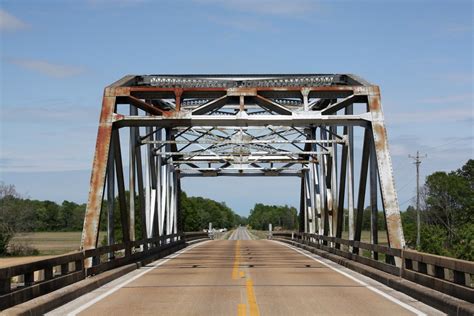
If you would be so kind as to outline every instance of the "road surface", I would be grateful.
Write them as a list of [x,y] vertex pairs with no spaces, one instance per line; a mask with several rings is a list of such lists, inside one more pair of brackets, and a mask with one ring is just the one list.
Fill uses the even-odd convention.
[[248,231],[245,227],[239,227],[233,231],[229,238],[229,240],[250,240],[252,239]]
[[[264,240],[213,240],[196,244],[120,278],[50,313],[50,315],[179,315],[377,315],[408,315],[421,314],[437,315],[439,312],[403,294],[393,291],[378,283],[314,255],[276,241]],[[235,231],[236,237],[248,238],[248,232],[244,228]]]

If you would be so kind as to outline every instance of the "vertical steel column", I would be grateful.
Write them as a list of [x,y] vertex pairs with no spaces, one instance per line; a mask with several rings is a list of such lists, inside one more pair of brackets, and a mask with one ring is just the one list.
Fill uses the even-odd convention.
[[126,243],[130,241],[130,235],[129,214],[127,208],[126,198],[125,183],[123,169],[121,150],[120,141],[119,131],[114,129],[113,134],[113,144],[115,164],[116,169],[117,181],[118,195],[119,205],[121,216],[121,222],[123,235],[123,239],[122,241]]
[[178,173],[177,178],[177,231],[178,233],[182,233],[185,231],[184,228],[184,223],[185,225],[181,201],[181,182]]
[[[129,221],[130,225],[130,236],[131,240],[136,240],[135,231],[135,153],[134,146],[136,139],[136,127],[129,127],[130,135],[129,142],[130,146],[129,151],[129,211],[130,217]],[[138,111],[136,107],[130,104],[130,116],[138,116]]]
[[[330,177],[328,177],[328,171],[330,168],[329,164],[327,154],[322,155],[321,168],[321,181],[322,191],[324,192],[323,205],[323,211],[324,219],[322,216],[323,235],[328,236],[329,234],[329,223],[333,220],[329,213],[330,204],[332,207],[332,199],[330,187],[330,183],[327,182],[330,181]],[[325,129],[321,129],[320,132],[321,136],[321,140],[326,141],[327,139],[327,133]],[[325,146],[327,149],[328,145],[326,142]]]
[[[151,179],[150,169],[151,167],[149,158],[151,154],[150,146],[148,144],[145,148],[145,204],[146,226],[147,236],[148,238],[152,237],[151,225],[152,221],[151,214],[151,183],[150,185]],[[146,127],[145,131],[147,135],[151,135],[149,137],[151,140],[152,134],[151,127]]]
[[309,233],[313,233],[312,229],[313,215],[314,211],[313,210],[313,205],[312,203],[313,201],[311,189],[311,184],[310,175],[308,171],[309,170],[304,170],[303,173],[305,181],[305,207],[306,217],[307,232]]
[[[319,170],[318,172],[319,164],[318,157],[311,155],[311,167],[310,171],[312,174],[312,185],[314,189],[314,207],[313,205],[314,213],[314,232],[319,234],[321,230],[321,214],[322,210],[321,203],[322,203],[321,198],[321,187],[319,181]],[[311,140],[317,140],[316,128],[311,128]],[[311,150],[313,151],[317,151],[317,145],[312,143]]]
[[[373,145],[373,139],[374,138],[370,137],[371,141],[370,142],[370,163],[369,167],[370,177],[370,184],[371,218],[371,244],[378,244],[378,217],[377,194],[377,165],[376,160],[375,149]],[[378,253],[374,251],[373,254],[373,258],[378,261]]]
[[304,186],[305,184],[304,175],[302,172],[301,176],[300,191],[300,202],[299,221],[299,232],[306,232],[306,228],[305,225],[306,221],[305,216],[305,201],[304,203],[305,197],[305,190]]
[[[327,218],[327,204],[326,200],[327,192],[325,182],[325,178],[324,174],[325,170],[324,166],[325,154],[318,154],[318,167],[319,167],[317,171],[319,180],[319,189],[321,202],[320,205],[320,212],[319,231],[319,235],[325,235]],[[320,140],[322,140],[321,133],[322,133],[322,129],[320,135]]]
[[[330,176],[331,180],[331,185],[330,187],[332,200],[331,207],[332,220],[330,223],[330,236],[335,236],[337,229],[337,218],[338,220],[337,213],[338,204],[337,187],[337,153],[338,149],[335,142],[330,144],[331,148],[331,172]],[[336,126],[330,126],[331,136],[330,140],[334,141],[336,140],[337,128]]]
[[106,171],[112,133],[113,117],[116,105],[116,97],[111,92],[109,88],[105,89],[98,131],[90,184],[90,188],[84,221],[81,242],[81,249],[85,250],[97,247],[99,231],[99,223],[105,184]]
[[[162,215],[163,215],[162,201],[163,197],[162,190],[162,176],[163,172],[162,167],[162,158],[160,153],[162,150],[162,146],[158,146],[156,150],[156,180],[157,181],[156,188],[157,192],[156,205],[157,213],[156,211],[157,221],[157,234],[162,237],[163,233],[163,219]],[[162,129],[161,128],[156,132],[155,139],[162,141]]]
[[[115,183],[114,156],[113,141],[110,145],[110,149],[107,167],[107,216],[107,233],[108,245],[112,245],[115,244],[114,223],[114,211],[115,189]],[[109,259],[114,258],[113,253],[109,253]]]
[[[135,132],[135,140],[133,145],[135,153],[136,172],[137,184],[137,191],[139,199],[139,206],[138,210],[140,215],[141,223],[141,234],[140,238],[145,240],[148,236],[147,232],[146,217],[145,202],[144,183],[143,176],[142,159],[142,155],[141,148],[138,142],[140,135],[140,130],[138,127]],[[145,248],[147,247],[147,244],[144,244]]]
[[[357,204],[356,225],[355,230],[354,240],[360,241],[362,228],[363,215],[365,203],[365,198],[367,179],[369,161],[370,151],[370,136],[371,132],[369,128],[366,128],[364,134],[364,140],[362,152],[361,168],[360,172],[359,187],[358,199]],[[358,248],[354,247],[353,250],[354,253],[358,253]]]
[[[347,126],[348,145],[347,143],[348,149],[348,196],[347,194],[348,202],[348,234],[349,240],[354,240],[355,225],[354,202],[354,135],[352,126]],[[353,105],[349,105],[345,110],[345,115],[353,115]]]
[[[176,172],[177,171],[173,172],[173,176],[174,182],[173,180],[174,190],[174,197],[173,224],[173,234],[177,234],[178,232],[178,208],[179,200],[178,181],[178,176]],[[177,240],[177,238],[174,239]]]
[[[368,106],[372,119],[372,124],[373,136],[377,160],[377,164],[380,178],[381,195],[385,211],[388,236],[389,236],[389,246],[393,248],[403,248],[405,243],[396,189],[394,183],[391,159],[388,146],[387,133],[385,128],[383,115],[380,98],[380,92],[378,86],[370,86],[368,96]],[[401,265],[401,260],[396,260],[397,267]]]
[[[344,134],[345,142],[343,145],[341,156],[340,178],[339,183],[339,195],[337,212],[337,216],[336,231],[335,235],[337,238],[341,238],[343,229],[344,221],[344,215],[345,217],[344,211],[346,188],[347,167],[348,145],[347,132],[347,128],[345,125],[344,130]],[[340,244],[336,244],[336,248],[340,250]]]

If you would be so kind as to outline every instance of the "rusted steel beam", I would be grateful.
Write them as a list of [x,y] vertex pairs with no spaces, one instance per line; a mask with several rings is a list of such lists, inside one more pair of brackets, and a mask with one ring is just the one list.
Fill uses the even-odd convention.
[[127,96],[125,97],[129,104],[130,104],[148,113],[155,115],[165,115],[166,111],[163,110],[133,96]]
[[112,132],[113,116],[116,105],[116,98],[112,96],[107,96],[107,88],[103,100],[96,144],[95,154],[93,164],[91,177],[89,194],[84,221],[81,243],[81,249],[85,250],[97,247],[99,228],[99,223],[103,197],[108,157]]
[[[153,233],[152,227],[158,227],[159,232],[175,232],[181,225],[179,201],[179,178],[205,176],[302,176],[301,217],[301,229],[305,232],[314,232],[317,224],[319,233],[325,236],[342,236],[345,203],[349,211],[349,239],[360,240],[362,214],[365,207],[365,191],[369,174],[372,212],[372,242],[376,244],[377,186],[379,182],[388,230],[388,239],[392,247],[403,247],[404,243],[385,130],[378,87],[352,75],[146,75],[125,77],[107,89],[104,98],[114,98],[116,104],[129,104],[146,112],[135,111],[129,115],[117,114],[114,106],[108,113],[108,129],[132,128],[130,169],[133,173],[129,187],[131,194],[130,202],[134,202],[135,175],[140,178],[146,169],[146,179],[138,179],[140,207],[146,207],[139,213],[146,214],[142,227],[147,227],[147,236]],[[361,127],[365,129],[357,210],[355,217],[353,200],[354,127]],[[103,183],[100,175],[103,170],[94,169],[93,174],[102,189],[91,187],[91,203],[98,206],[103,198]],[[125,189],[120,157],[114,156],[119,187],[119,204],[124,204]],[[365,113],[353,115],[353,103],[367,103]],[[84,231],[98,230],[89,219]],[[146,127],[147,135],[139,138],[139,127]],[[334,240],[320,239],[326,246],[333,247]],[[166,132],[166,137],[155,135],[154,129]],[[142,157],[141,145],[147,145],[146,157]],[[100,207],[88,215],[100,216]],[[141,160],[149,162],[142,171]],[[195,149],[204,144],[212,145],[203,149]],[[357,252],[357,244],[353,242],[350,246]],[[305,143],[305,151],[297,145]],[[337,134],[344,127],[343,137]],[[320,135],[316,135],[316,128],[320,128]],[[121,210],[127,212],[126,205]],[[157,217],[158,223],[152,223]]]
[[[368,105],[372,118],[372,126],[375,149],[380,180],[381,194],[386,216],[386,221],[390,247],[402,249],[405,246],[405,242],[400,214],[400,210],[394,182],[391,159],[388,146],[387,134],[384,123],[384,118],[381,106],[380,95],[380,89],[376,86],[372,86],[368,98]],[[402,262],[397,262],[398,266]]]

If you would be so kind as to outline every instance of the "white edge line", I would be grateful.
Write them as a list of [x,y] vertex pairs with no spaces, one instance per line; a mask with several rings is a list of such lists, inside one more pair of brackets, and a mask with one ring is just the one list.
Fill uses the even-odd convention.
[[69,316],[74,316],[88,308],[96,303],[101,300],[115,292],[124,286],[137,279],[149,272],[181,254],[198,246],[210,241],[206,241],[204,242],[198,243],[192,246],[186,247],[186,248],[175,253],[169,256],[159,260],[154,264],[153,264],[151,268],[147,269],[131,278],[117,285],[108,291],[98,296],[87,303],[76,309],[67,314]]
[[426,316],[426,314],[411,306],[388,294],[368,284],[363,281],[358,279],[351,275],[318,259],[317,258],[302,251],[285,243],[273,240],[271,240],[277,243],[281,244],[314,260],[339,273],[345,276],[362,285],[368,289],[399,305],[412,312],[420,316]]

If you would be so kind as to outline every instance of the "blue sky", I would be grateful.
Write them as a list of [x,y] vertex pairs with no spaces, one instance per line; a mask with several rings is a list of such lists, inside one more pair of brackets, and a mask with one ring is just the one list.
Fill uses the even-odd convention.
[[[415,190],[415,168],[408,156],[418,151],[429,156],[422,163],[422,177],[437,170],[454,170],[474,156],[473,53],[473,1],[385,1],[227,0],[151,1],[143,0],[13,1],[3,0],[0,5],[1,66],[0,115],[0,181],[14,184],[21,193],[39,199],[86,201],[103,87],[127,74],[172,73],[355,73],[380,86],[401,209],[408,207]],[[184,180],[183,187],[190,195],[203,195],[225,202],[241,214],[246,214],[255,202],[298,205],[299,184],[297,179],[218,179]]]

